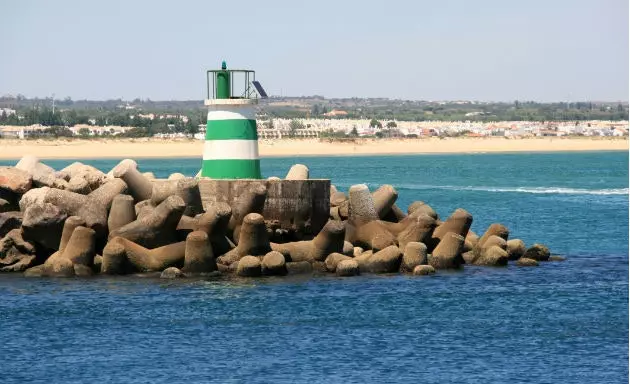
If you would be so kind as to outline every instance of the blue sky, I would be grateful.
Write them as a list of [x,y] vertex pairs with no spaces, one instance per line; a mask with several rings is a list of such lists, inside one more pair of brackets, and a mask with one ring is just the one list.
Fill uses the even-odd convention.
[[0,94],[9,93],[43,97],[48,96],[96,99],[120,98],[183,99],[203,99],[205,92],[205,70],[218,67],[223,59],[230,66],[257,70],[257,77],[272,95],[322,95],[328,97],[383,97],[419,100],[474,100],[497,101],[527,100],[550,101],[581,100],[628,100],[628,0],[549,0],[507,1],[503,0],[385,1],[163,1],[33,1],[3,0],[0,4],[0,33],[3,53],[0,57]]

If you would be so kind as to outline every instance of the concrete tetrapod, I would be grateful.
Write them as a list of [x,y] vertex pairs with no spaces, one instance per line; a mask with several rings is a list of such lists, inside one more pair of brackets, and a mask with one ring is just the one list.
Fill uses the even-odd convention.
[[228,234],[236,245],[240,239],[239,232],[244,219],[248,214],[253,213],[262,214],[264,209],[265,202],[267,195],[267,190],[263,184],[254,184],[241,194],[232,207],[232,215],[229,221],[228,228],[230,232]]
[[257,213],[250,213],[244,217],[239,236],[239,241],[236,247],[218,258],[217,262],[224,265],[229,265],[240,260],[243,257],[248,255],[253,256],[263,256],[272,250],[270,243],[263,216]]
[[438,219],[438,215],[434,209],[423,201],[414,201],[408,206],[407,213],[411,214],[415,212],[420,213],[424,213],[437,220]]
[[420,242],[426,244],[431,240],[433,232],[437,225],[435,219],[423,213],[418,214],[414,213],[403,221],[410,221],[406,228],[397,235],[398,244],[401,249],[405,249],[406,245],[411,242]]
[[355,261],[359,264],[360,270],[372,273],[393,273],[399,271],[402,258],[402,254],[398,246],[392,245],[371,255],[364,260],[355,257]]
[[172,195],[176,195],[182,198],[186,206],[184,213],[187,216],[194,216],[203,212],[203,209],[201,197],[197,179],[191,178],[182,178],[184,179],[161,181],[157,181],[153,183],[151,199],[151,203],[154,207],[158,205],[167,198]]
[[344,277],[356,276],[360,274],[360,269],[359,265],[356,261],[352,259],[343,260],[338,263],[335,271],[337,276]]
[[413,272],[415,267],[419,265],[424,265],[428,264],[427,248],[425,244],[418,242],[409,242],[404,249],[402,261],[400,267],[401,272]]
[[[123,246],[125,251],[125,255],[130,264],[134,266],[137,271],[144,272],[162,271],[167,268],[172,266],[181,267],[185,259],[186,242],[179,242],[152,249],[148,249],[134,242],[122,237],[114,237],[109,243],[116,242]],[[106,265],[112,265],[107,258],[112,255],[108,252],[103,252],[103,269]]]
[[374,204],[374,202],[368,188],[365,184],[361,184],[352,186],[349,191],[349,218],[346,224],[346,235],[345,239],[354,245],[362,247],[365,249],[381,250],[391,245],[396,245],[396,238],[379,219]]
[[443,236],[441,240],[428,259],[430,265],[437,269],[455,269],[460,268],[463,262],[463,259],[461,255],[464,243],[464,237],[458,234],[449,231],[447,234]]
[[382,185],[371,194],[377,216],[381,219],[385,218],[392,208],[398,197],[398,193],[392,185]]
[[352,260],[352,257],[347,256],[339,253],[332,253],[326,258],[325,262],[325,266],[327,271],[331,272],[335,272],[335,271],[337,267],[338,263],[344,260]]
[[246,255],[239,260],[236,272],[237,275],[243,277],[255,277],[260,276],[262,272],[261,267],[261,263],[258,257],[250,256],[251,255]]
[[344,247],[345,227],[340,221],[329,220],[315,238],[309,241],[300,241],[280,244],[272,243],[271,246],[273,250],[289,255],[291,261],[295,262],[300,261],[305,261],[312,262],[317,261],[322,262],[326,260],[326,257],[332,253],[344,253]]
[[307,180],[309,177],[309,168],[306,166],[302,164],[294,164],[290,169],[285,177],[285,180]]
[[263,275],[272,276],[272,275],[281,276],[286,275],[287,271],[285,257],[280,253],[275,251],[271,251],[265,255],[262,259],[261,264],[261,270]]
[[[70,238],[61,251],[48,258],[41,270],[42,276],[70,277],[76,275],[74,266],[78,264],[89,268],[93,263],[94,258],[96,254],[95,250],[96,242],[96,235],[95,231],[89,228],[81,226],[76,226],[72,232]],[[71,224],[66,228],[72,228]]]
[[192,228],[196,231],[202,231],[208,234],[211,245],[215,255],[221,255],[226,253],[234,247],[227,238],[228,226],[232,213],[232,211],[229,205],[225,203],[218,203],[208,208],[207,212],[197,217],[196,221]]
[[440,226],[436,227],[433,233],[433,237],[441,240],[446,233],[450,232],[458,234],[461,236],[465,237],[469,230],[472,223],[473,219],[472,215],[467,211],[461,208],[457,208]]
[[185,246],[184,264],[182,271],[186,273],[204,273],[216,271],[217,269],[216,261],[209,240],[207,233],[202,231],[195,231],[187,235]]
[[517,260],[525,254],[526,250],[526,246],[524,242],[520,239],[512,239],[507,242],[507,248],[508,256],[509,260]]
[[132,196],[120,194],[116,196],[112,202],[112,203],[108,218],[108,228],[109,232],[113,231],[136,220],[136,215],[134,205],[134,200]]
[[536,243],[529,248],[522,257],[531,259],[539,261],[548,261],[550,257],[550,253],[549,249],[545,245]]
[[173,243],[177,240],[176,235],[176,229],[185,208],[183,200],[177,196],[170,196],[158,206],[149,214],[143,217],[110,232],[109,237],[110,240],[116,237],[121,237],[127,239],[145,247],[154,248]]
[[137,166],[131,163],[127,163],[123,164],[121,163],[114,169],[113,176],[122,179],[127,185],[130,193],[134,198],[136,202],[149,199],[151,198],[153,183],[138,171]]

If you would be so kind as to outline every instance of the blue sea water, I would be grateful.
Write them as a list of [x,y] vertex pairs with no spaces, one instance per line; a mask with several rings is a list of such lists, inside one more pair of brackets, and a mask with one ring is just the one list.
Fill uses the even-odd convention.
[[[474,214],[473,230],[481,234],[490,223],[499,222],[509,226],[512,238],[521,238],[528,244],[540,241],[568,259],[564,262],[545,263],[536,268],[487,268],[466,266],[461,272],[441,272],[431,277],[390,276],[269,278],[256,280],[200,280],[162,281],[153,278],[27,279],[13,275],[0,275],[0,330],[3,361],[1,383],[75,383],[98,382],[131,383],[280,383],[289,382],[334,383],[368,382],[449,383],[628,383],[628,152],[599,152],[595,153],[564,153],[275,158],[262,159],[264,176],[283,176],[296,161],[309,165],[312,177],[330,178],[341,191],[356,183],[366,183],[372,188],[391,183],[399,192],[398,204],[404,208],[414,200],[427,201],[443,218],[459,206]],[[201,165],[199,159],[140,159],[140,167],[163,178],[174,171],[194,175]],[[107,171],[117,160],[84,161]],[[72,161],[46,161],[58,170]]]

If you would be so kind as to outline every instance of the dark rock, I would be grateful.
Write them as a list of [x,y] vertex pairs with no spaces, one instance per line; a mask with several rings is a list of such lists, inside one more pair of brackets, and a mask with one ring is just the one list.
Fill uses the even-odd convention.
[[528,249],[522,257],[532,259],[539,261],[546,261],[550,258],[550,253],[549,248],[542,244],[535,244]]
[[19,228],[22,224],[23,214],[17,210],[13,212],[6,212],[0,213],[0,238],[5,237],[8,232],[14,229]]

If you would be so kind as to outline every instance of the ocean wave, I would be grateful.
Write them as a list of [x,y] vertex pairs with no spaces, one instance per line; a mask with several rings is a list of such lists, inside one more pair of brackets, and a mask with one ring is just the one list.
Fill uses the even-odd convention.
[[566,188],[564,187],[496,187],[474,186],[450,186],[446,185],[442,186],[432,185],[408,185],[402,184],[399,188],[420,189],[435,189],[459,191],[472,191],[497,192],[541,194],[561,194],[584,195],[629,195],[629,188],[596,189]]

